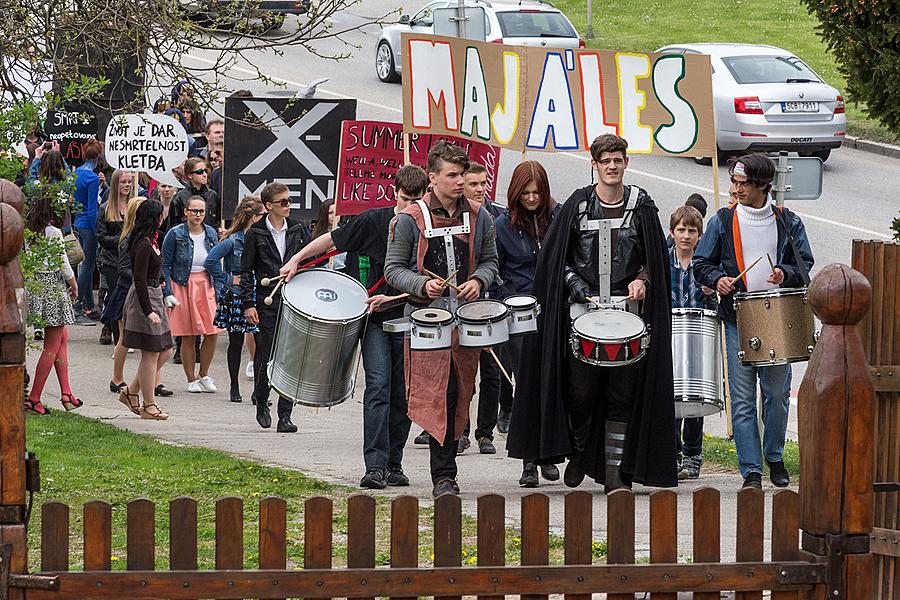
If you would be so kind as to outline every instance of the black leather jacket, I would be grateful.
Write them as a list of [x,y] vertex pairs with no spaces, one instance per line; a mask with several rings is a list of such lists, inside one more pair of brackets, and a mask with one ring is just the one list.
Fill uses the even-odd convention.
[[[585,281],[593,294],[599,293],[599,251],[597,231],[580,230],[579,225],[583,218],[591,220],[619,217],[623,211],[619,210],[606,215],[592,185],[575,191],[566,202],[578,202],[578,216],[573,222],[565,268],[565,280],[569,290],[577,280]],[[621,296],[628,294],[628,285],[642,274],[646,262],[645,245],[641,235],[642,228],[639,211],[635,210],[628,228],[613,231],[613,240],[614,250],[611,268],[611,294]],[[638,187],[638,200],[635,208],[650,200],[649,194]],[[630,193],[630,186],[625,186],[624,200],[626,204]]]

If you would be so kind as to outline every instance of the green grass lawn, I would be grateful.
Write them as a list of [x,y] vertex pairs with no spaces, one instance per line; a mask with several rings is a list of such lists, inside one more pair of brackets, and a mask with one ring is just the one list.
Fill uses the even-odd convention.
[[[737,455],[734,442],[721,438],[705,434],[703,441],[703,458],[705,463],[712,463],[728,467],[738,471]],[[799,454],[799,446],[797,442],[787,441],[784,448],[783,460],[794,484],[798,482],[800,473]]]
[[[667,44],[698,42],[725,42],[771,44],[795,53],[821,75],[825,81],[841,90],[845,89],[845,83],[832,57],[816,32],[818,21],[799,0],[772,0],[755,4],[746,0],[633,0],[614,4],[599,1],[593,3],[595,40],[586,40],[589,46],[602,49],[652,51]],[[848,134],[878,141],[900,143],[900,136],[893,134],[865,115],[861,106],[847,102]],[[587,20],[587,0],[555,0],[554,4],[570,18],[583,37],[586,30]]]

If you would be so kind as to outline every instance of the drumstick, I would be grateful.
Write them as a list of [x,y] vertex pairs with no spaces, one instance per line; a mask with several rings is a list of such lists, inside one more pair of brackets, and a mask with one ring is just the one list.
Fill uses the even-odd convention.
[[511,386],[514,386],[513,380],[508,373],[495,353],[492,347],[487,347],[486,349],[490,354],[493,358],[504,376]]
[[449,276],[445,279],[443,279],[439,276],[428,270],[423,268],[423,273],[439,281],[440,287],[450,287],[459,293],[460,291],[459,287],[451,283],[449,283],[449,279],[456,275],[456,270]]
[[284,279],[280,279],[275,287],[269,296],[264,299],[264,304],[268,306],[272,305],[274,296],[278,291],[281,286],[284,282]]
[[738,275],[734,278],[733,282],[736,282],[743,278],[746,274],[748,272],[762,259],[762,255],[753,262],[753,263]]
[[766,256],[770,265],[771,270],[773,275],[775,275],[775,268],[772,260],[770,255],[767,252]]
[[287,275],[279,275],[269,278],[261,278],[260,282],[262,286],[267,286],[271,285],[275,281],[283,279]]

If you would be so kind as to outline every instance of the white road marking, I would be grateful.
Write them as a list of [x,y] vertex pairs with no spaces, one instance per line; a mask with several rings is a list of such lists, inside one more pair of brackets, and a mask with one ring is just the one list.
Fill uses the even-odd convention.
[[[885,239],[891,239],[891,236],[884,233],[859,227],[792,209],[793,212],[802,218],[853,231],[862,234]],[[713,194],[713,189],[682,181],[630,168],[629,173],[644,177],[678,185],[709,194]],[[402,109],[373,102],[318,87],[317,91],[336,98],[349,99],[356,99],[358,103],[366,105],[389,112],[402,113]],[[299,88],[307,85],[280,77],[271,76],[273,80]],[[186,53],[185,57],[209,64],[216,64],[217,61]],[[591,160],[587,157],[567,152],[557,154],[566,157],[587,162]],[[257,75],[256,71],[240,67],[232,67],[232,70],[251,75]],[[728,198],[727,194],[720,193],[721,198]]]

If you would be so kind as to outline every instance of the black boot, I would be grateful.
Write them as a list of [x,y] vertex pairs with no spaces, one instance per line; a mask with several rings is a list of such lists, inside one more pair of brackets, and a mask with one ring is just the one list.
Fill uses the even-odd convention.
[[628,487],[621,478],[621,463],[623,458],[627,428],[627,423],[607,420],[605,424],[605,479],[604,492],[607,494],[617,489]]
[[523,471],[519,481],[519,486],[527,488],[535,488],[539,486],[539,481],[537,467],[534,462],[528,461],[523,461]]
[[564,482],[566,486],[574,488],[579,486],[583,481],[585,474],[581,462],[582,456],[588,442],[590,436],[592,425],[592,418],[588,418],[586,422],[577,429],[572,425],[570,420],[570,426],[573,432],[573,441],[574,451],[567,464],[564,474]]

